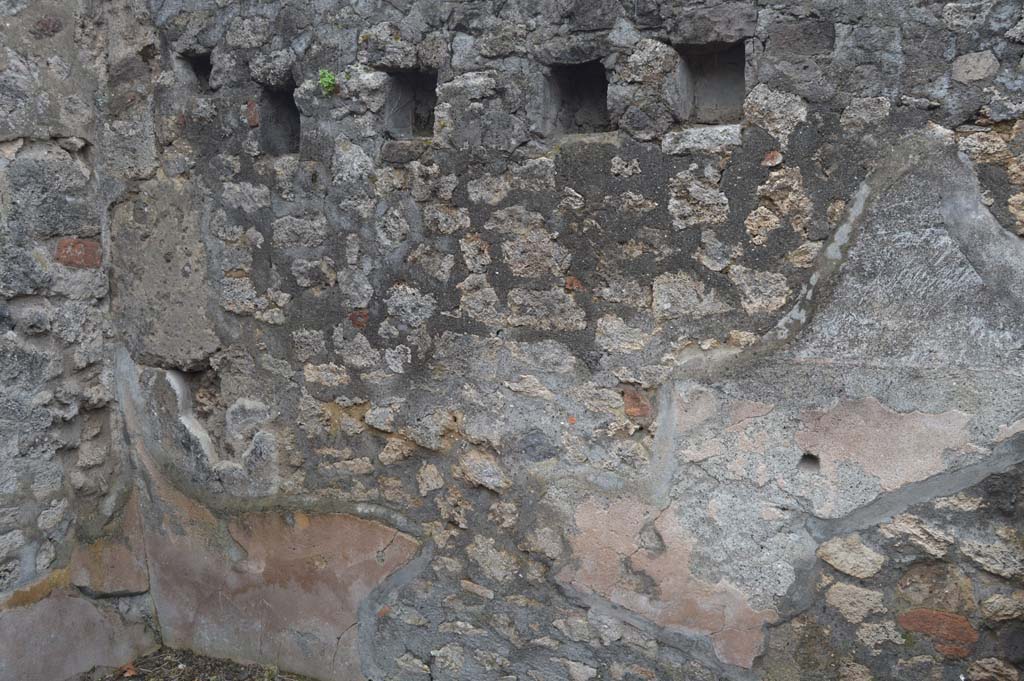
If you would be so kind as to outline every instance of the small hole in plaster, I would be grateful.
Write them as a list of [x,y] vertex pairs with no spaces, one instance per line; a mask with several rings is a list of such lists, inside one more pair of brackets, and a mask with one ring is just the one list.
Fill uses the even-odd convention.
[[806,452],[801,458],[798,464],[800,470],[814,473],[820,471],[820,461],[817,456]]

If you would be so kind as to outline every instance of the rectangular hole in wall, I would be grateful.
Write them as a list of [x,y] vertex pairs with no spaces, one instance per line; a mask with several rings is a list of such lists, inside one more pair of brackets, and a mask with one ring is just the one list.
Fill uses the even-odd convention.
[[608,80],[603,64],[598,60],[583,63],[555,65],[551,67],[549,82],[551,97],[550,126],[556,132],[566,134],[603,132],[612,130],[607,105]]
[[298,153],[300,145],[301,125],[301,116],[294,97],[295,84],[291,84],[281,89],[264,88],[259,107],[259,137],[261,150],[268,155],[280,155]]
[[691,112],[689,116],[690,121],[700,123],[734,123],[742,120],[745,91],[745,46],[743,42],[680,46],[676,48],[683,59],[686,77],[689,81],[693,99]]
[[188,53],[180,55],[180,59],[186,63],[197,81],[200,91],[208,91],[210,88],[210,77],[212,73],[212,61],[210,53]]
[[385,109],[385,127],[390,136],[397,139],[416,137],[432,137],[434,128],[434,112],[437,102],[437,73],[428,71],[400,71],[389,74],[389,84]]

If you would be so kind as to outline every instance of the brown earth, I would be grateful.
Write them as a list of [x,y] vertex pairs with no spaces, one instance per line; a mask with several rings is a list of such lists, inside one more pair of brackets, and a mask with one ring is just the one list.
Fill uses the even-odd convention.
[[231,661],[201,656],[189,651],[164,648],[140,658],[129,664],[105,676],[99,677],[99,681],[302,681],[308,681],[307,677],[280,672],[274,667],[242,664]]

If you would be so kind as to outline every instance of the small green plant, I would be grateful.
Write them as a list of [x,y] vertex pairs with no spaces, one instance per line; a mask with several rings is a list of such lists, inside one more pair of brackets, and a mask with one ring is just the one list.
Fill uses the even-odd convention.
[[337,88],[337,77],[333,72],[327,69],[320,69],[318,73],[318,83],[324,96],[328,96],[333,95]]

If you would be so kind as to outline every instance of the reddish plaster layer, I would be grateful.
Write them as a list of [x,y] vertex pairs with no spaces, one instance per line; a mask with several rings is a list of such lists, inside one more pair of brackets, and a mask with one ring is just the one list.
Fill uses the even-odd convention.
[[865,472],[878,478],[883,490],[890,491],[909,483],[925,479],[944,470],[943,451],[963,449],[968,443],[967,425],[972,415],[953,410],[936,414],[916,412],[900,413],[890,409],[872,397],[865,399],[841,402],[829,411],[808,411],[801,414],[805,427],[796,434],[797,445],[819,457],[823,472],[835,481],[837,463],[848,461],[859,465]]
[[151,568],[151,588],[166,645],[189,648],[208,655],[273,665],[301,674],[340,681],[362,681],[357,646],[357,610],[370,591],[413,556],[418,545],[413,538],[380,524],[347,515],[331,514],[312,516],[302,514],[248,513],[223,521],[166,484],[155,484],[159,497],[147,514],[147,551]]
[[[755,611],[742,591],[725,580],[713,584],[694,577],[689,568],[693,545],[677,522],[678,506],[671,506],[660,514],[652,507],[630,500],[620,500],[606,506],[592,500],[581,506],[574,515],[578,532],[570,538],[575,562],[558,573],[557,580],[581,590],[592,592],[634,612],[671,631],[709,636],[718,658],[729,664],[750,668],[763,646],[762,624],[776,620],[776,612],[769,610]],[[663,542],[664,550],[658,552],[640,548],[639,532],[651,519]],[[655,586],[652,593],[646,593],[636,573],[649,578]]]

